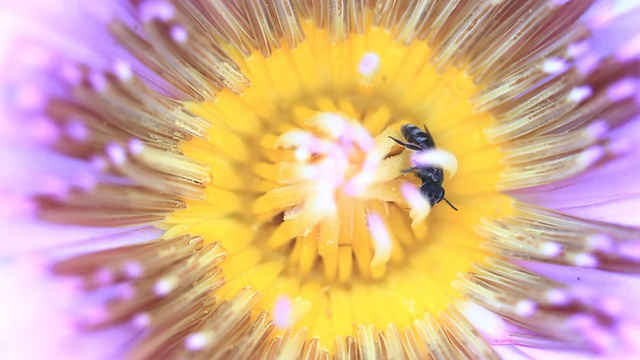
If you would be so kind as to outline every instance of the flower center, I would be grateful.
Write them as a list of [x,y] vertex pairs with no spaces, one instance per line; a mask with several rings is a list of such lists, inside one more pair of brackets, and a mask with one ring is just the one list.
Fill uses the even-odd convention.
[[[387,31],[376,27],[343,42],[331,43],[325,30],[303,21],[308,40],[291,49],[284,47],[271,53],[266,60],[260,52],[244,58],[243,73],[250,74],[250,85],[238,94],[223,88],[215,100],[189,104],[189,109],[212,123],[209,140],[195,138],[181,146],[185,154],[211,168],[211,185],[203,189],[205,200],[186,200],[186,208],[166,217],[167,239],[186,233],[201,235],[207,242],[220,242],[228,257],[219,264],[226,282],[215,294],[231,301],[247,285],[262,294],[255,307],[269,311],[278,327],[303,329],[323,347],[333,348],[334,336],[355,336],[352,324],[368,324],[382,330],[392,323],[399,328],[414,326],[413,320],[445,310],[455,294],[450,281],[487,255],[478,246],[482,240],[472,231],[482,216],[503,215],[510,210],[510,200],[494,190],[501,167],[497,147],[488,143],[481,130],[493,121],[487,114],[474,114],[468,101],[477,89],[463,73],[455,69],[439,72],[427,60],[430,50],[424,43],[398,44]],[[458,213],[446,204],[431,204],[428,190],[420,191],[423,183],[446,190],[446,198],[459,208]],[[428,131],[434,146],[418,141]],[[401,310],[392,314],[386,309],[390,306]],[[409,124],[416,134],[402,130]],[[433,181],[431,171],[439,173]],[[366,334],[375,329],[363,328]]]
[[42,218],[83,225],[114,226],[151,224],[166,230],[160,239],[81,255],[56,264],[56,273],[83,275],[87,289],[114,286],[119,298],[104,304],[86,324],[90,329],[129,320],[148,331],[131,354],[131,358],[234,356],[238,358],[495,358],[495,354],[470,323],[459,299],[471,301],[528,330],[527,335],[510,337],[524,344],[584,346],[600,334],[595,325],[613,326],[609,316],[594,308],[592,299],[580,299],[559,284],[508,262],[514,258],[607,269],[633,268],[623,240],[637,238],[635,231],[604,224],[595,224],[516,201],[498,191],[518,190],[564,179],[625,150],[625,145],[608,140],[609,129],[637,112],[637,80],[625,51],[605,60],[588,48],[589,25],[577,22],[592,2],[542,1],[280,1],[188,1],[150,0],[133,3],[135,27],[117,18],[109,26],[111,32],[147,69],[139,73],[120,60],[112,71],[95,71],[82,66],[61,69],[62,77],[73,85],[73,96],[50,99],[45,112],[61,131],[58,150],[96,164],[97,177],[38,201]]

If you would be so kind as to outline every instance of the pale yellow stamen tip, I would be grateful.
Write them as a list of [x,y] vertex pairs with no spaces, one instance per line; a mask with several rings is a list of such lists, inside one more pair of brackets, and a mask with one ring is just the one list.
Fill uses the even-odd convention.
[[373,79],[380,71],[380,66],[381,62],[378,54],[369,52],[364,54],[359,64],[358,69],[359,77],[359,81],[363,86],[368,87],[371,83]]
[[273,319],[276,326],[282,329],[286,329],[296,325],[308,312],[310,310],[312,303],[308,300],[298,297],[291,299],[287,296],[280,296],[276,301],[273,312]]
[[294,130],[284,134],[279,137],[274,144],[274,148],[283,148],[285,149],[296,148],[297,150],[304,149],[309,145],[314,138],[313,135],[305,131],[298,130]]
[[377,267],[386,264],[390,259],[392,251],[392,243],[391,236],[382,218],[378,214],[372,213],[367,216],[369,231],[373,242],[375,253],[374,251],[374,256],[370,263],[370,267]]
[[338,114],[332,113],[328,113],[320,112],[315,116],[311,118],[306,121],[307,125],[314,127],[321,131],[324,134],[334,139],[338,139],[348,135],[346,132],[348,128],[347,121],[349,120]]
[[431,210],[429,202],[423,197],[418,188],[414,185],[410,183],[404,183],[401,189],[403,196],[409,205],[410,209],[409,215],[412,220],[411,227],[415,228],[427,218]]

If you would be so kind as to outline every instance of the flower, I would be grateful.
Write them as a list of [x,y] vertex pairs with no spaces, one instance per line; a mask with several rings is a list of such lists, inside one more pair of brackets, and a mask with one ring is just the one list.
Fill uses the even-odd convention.
[[108,29],[122,48],[102,66],[53,56],[42,61],[54,76],[44,94],[22,82],[14,102],[27,114],[35,114],[43,138],[59,153],[76,159],[77,172],[68,182],[57,179],[35,182],[42,190],[36,200],[38,217],[51,222],[102,227],[133,226],[146,235],[162,229],[157,238],[86,251],[55,262],[53,273],[82,277],[82,288],[103,295],[83,318],[82,328],[94,330],[126,323],[139,328],[143,336],[126,351],[133,358],[164,356],[273,356],[400,357],[495,358],[486,319],[508,336],[498,339],[508,344],[604,351],[618,345],[619,315],[625,305],[548,273],[555,267],[526,261],[609,271],[637,272],[637,229],[583,219],[538,206],[549,200],[534,191],[574,184],[576,175],[634,151],[630,144],[610,135],[637,113],[637,37],[632,36],[608,52],[596,51],[597,35],[589,36],[611,24],[606,7],[580,21],[591,2],[529,1],[516,4],[502,1],[430,2],[297,1],[225,2],[149,0],[129,3],[129,11],[109,20]]

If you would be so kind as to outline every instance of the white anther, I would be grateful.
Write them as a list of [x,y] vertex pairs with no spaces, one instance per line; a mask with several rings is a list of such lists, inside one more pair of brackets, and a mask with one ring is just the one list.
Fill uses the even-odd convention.
[[143,2],[140,6],[140,16],[143,22],[148,22],[157,19],[164,21],[171,20],[175,14],[175,10],[172,4],[166,1],[160,0],[149,0]]
[[544,257],[556,257],[560,255],[562,251],[562,246],[559,244],[555,242],[548,241],[543,243],[540,249]]
[[381,61],[379,55],[375,53],[370,52],[364,54],[360,62],[358,67],[358,71],[360,75],[359,80],[362,85],[366,87],[370,85],[374,77],[379,73],[380,69]]
[[609,128],[608,124],[604,120],[599,120],[587,126],[585,130],[588,135],[591,139],[597,140],[601,140],[607,135]]
[[620,101],[628,97],[635,96],[638,92],[638,81],[628,78],[619,81],[610,86],[607,91],[608,97],[613,101]]
[[90,165],[92,169],[98,172],[105,172],[108,170],[110,165],[109,162],[105,157],[101,156],[93,156],[90,161]]
[[555,305],[564,305],[568,303],[570,299],[569,295],[565,290],[559,289],[551,289],[547,291],[545,295],[549,302]]
[[186,348],[191,351],[198,351],[204,348],[207,344],[209,340],[209,337],[202,333],[196,333],[188,336],[185,341]]
[[177,43],[181,44],[185,43],[188,39],[188,33],[186,29],[182,26],[176,26],[178,25],[171,27],[170,34],[171,38]]
[[552,75],[556,75],[562,73],[567,70],[569,66],[567,62],[563,59],[559,58],[550,58],[545,60],[543,64],[543,71],[548,74]]
[[76,119],[74,119],[67,123],[65,127],[65,131],[69,137],[79,142],[84,142],[89,140],[90,132],[85,123]]
[[579,42],[575,42],[570,44],[567,48],[567,53],[569,57],[574,58],[578,58],[580,57],[587,52],[589,48],[589,44],[585,41],[581,41]]
[[81,70],[77,64],[73,63],[74,64],[66,64],[62,65],[58,72],[61,78],[66,82],[71,85],[75,85],[79,84],[82,80],[84,76]]
[[581,75],[589,74],[594,71],[598,67],[602,60],[602,56],[598,53],[594,52],[588,52],[575,59],[575,67]]
[[151,316],[147,313],[138,313],[132,318],[131,322],[135,328],[140,329],[144,329],[148,328],[151,323]]
[[596,234],[586,237],[586,244],[589,249],[596,250],[606,253],[609,253],[613,251],[615,246],[615,242],[613,238],[606,234]]
[[119,59],[115,62],[114,67],[114,72],[118,78],[122,81],[126,81],[130,80],[133,76],[133,71],[130,64],[124,61],[124,60]]
[[359,73],[363,75],[368,76],[374,73],[380,69],[380,63],[381,63],[379,55],[377,53],[369,52],[364,54],[360,61],[358,69]]
[[113,272],[110,268],[103,267],[94,273],[93,277],[95,281],[102,285],[109,284],[113,282],[115,278],[115,276]]
[[95,175],[90,171],[84,170],[77,174],[76,178],[74,180],[74,184],[81,189],[88,192],[94,189],[98,182]]
[[591,87],[589,86],[575,86],[570,92],[568,96],[569,100],[576,103],[580,103],[582,102],[591,96],[593,91]]
[[576,161],[579,166],[583,168],[586,168],[594,164],[605,156],[605,150],[600,146],[593,146],[586,149],[579,154]]
[[616,54],[616,57],[619,61],[624,62],[629,61],[636,58],[640,55],[640,34],[638,34],[629,41],[620,47]]
[[124,164],[127,160],[127,156],[125,150],[118,144],[112,143],[107,146],[106,151],[107,154],[112,163],[119,166]]
[[137,155],[141,154],[144,150],[145,146],[143,141],[139,139],[135,138],[129,140],[128,144],[128,148],[129,152],[133,155]]
[[290,321],[291,302],[289,298],[285,296],[280,296],[276,301],[273,313],[273,318],[275,325],[281,328],[286,328],[290,326]]
[[104,74],[100,72],[94,72],[89,75],[89,80],[92,86],[97,92],[101,92],[105,91],[108,87],[108,81]]
[[594,268],[598,266],[599,262],[597,258],[591,254],[587,253],[579,253],[574,256],[573,261],[575,265],[575,266],[589,268]]
[[174,290],[178,282],[176,278],[172,277],[168,278],[166,278],[158,280],[155,284],[154,287],[154,293],[158,296],[162,297],[167,295],[172,291]]
[[531,300],[520,300],[516,305],[516,306],[515,310],[517,315],[524,317],[528,317],[534,315],[537,309],[537,306],[535,302]]
[[138,278],[142,276],[144,272],[144,268],[143,267],[140,263],[136,262],[127,262],[123,265],[123,269],[128,278]]

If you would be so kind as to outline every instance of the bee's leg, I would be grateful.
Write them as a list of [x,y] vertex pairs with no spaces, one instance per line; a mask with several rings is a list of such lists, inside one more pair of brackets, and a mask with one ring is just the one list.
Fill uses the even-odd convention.
[[422,150],[422,148],[413,144],[403,142],[390,136],[388,137],[400,145],[408,149],[417,151]]
[[402,173],[408,173],[415,172],[417,169],[417,167],[413,167],[409,168],[401,170]]

